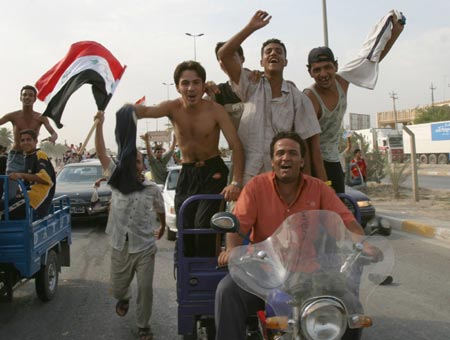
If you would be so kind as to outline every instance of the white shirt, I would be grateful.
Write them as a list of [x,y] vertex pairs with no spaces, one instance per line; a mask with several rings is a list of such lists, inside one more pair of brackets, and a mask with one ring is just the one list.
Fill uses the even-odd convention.
[[396,10],[392,10],[379,21],[368,35],[356,58],[344,65],[338,73],[345,80],[354,85],[370,89],[374,89],[377,82],[379,67],[379,62],[381,54],[391,37],[393,25],[391,19],[395,13],[398,19],[401,17],[400,12]]
[[263,77],[255,84],[248,79],[250,71],[242,69],[239,84],[231,82],[232,88],[245,104],[238,131],[239,136],[244,148],[245,160],[244,176],[243,180],[244,184],[253,177],[264,172],[271,171],[270,144],[273,138],[278,132],[295,130],[305,140],[321,132],[319,124],[312,103],[308,97],[296,88],[294,84],[283,80],[282,85],[282,97],[273,98],[269,81]]
[[[160,189],[154,182],[148,181],[143,181],[144,189],[125,195],[116,189],[112,188],[112,196],[106,231],[111,237],[111,244],[114,249],[123,250],[126,240],[126,235],[128,235],[128,253],[134,253],[140,252],[156,246],[153,232],[158,226],[156,213],[164,213],[164,201]],[[116,166],[111,160],[107,169],[104,169],[104,175],[109,178],[114,171]]]

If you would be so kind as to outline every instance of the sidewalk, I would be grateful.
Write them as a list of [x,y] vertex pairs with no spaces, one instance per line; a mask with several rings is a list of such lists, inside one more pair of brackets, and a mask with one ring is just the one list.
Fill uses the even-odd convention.
[[417,208],[414,202],[411,202],[409,206],[405,207],[396,203],[395,201],[389,201],[382,203],[378,202],[374,203],[376,210],[376,215],[383,218],[387,219],[393,229],[422,236],[422,237],[438,239],[449,243],[450,244],[450,205],[445,212],[449,217],[449,218],[445,218],[445,216],[430,217],[423,214],[423,208]]
[[[421,194],[420,201],[416,203],[411,197],[407,197],[397,200],[384,197],[371,197],[372,202],[376,209],[376,215],[387,219],[390,223],[393,229],[413,234],[432,239],[438,239],[450,243],[450,191],[438,190],[429,191],[427,195]],[[422,175],[439,176],[448,176],[450,182],[450,165],[419,165],[418,173]]]

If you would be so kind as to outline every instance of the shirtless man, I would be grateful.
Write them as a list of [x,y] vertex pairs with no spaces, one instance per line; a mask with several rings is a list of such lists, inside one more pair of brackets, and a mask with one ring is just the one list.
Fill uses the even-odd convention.
[[278,132],[294,130],[307,142],[308,152],[306,156],[305,169],[306,173],[312,173],[320,179],[327,180],[320,153],[319,140],[320,128],[310,100],[290,82],[283,79],[283,72],[287,64],[285,45],[279,39],[271,39],[262,44],[260,65],[264,68],[264,74],[256,83],[249,80],[249,72],[242,67],[242,62],[236,57],[236,53],[244,41],[256,31],[269,24],[271,17],[267,12],[257,11],[246,26],[224,44],[219,50],[217,54],[223,68],[230,79],[234,91],[246,104],[240,122],[238,133],[245,150],[245,160],[244,183],[254,176],[271,170],[271,160],[269,147],[273,136]]
[[[13,126],[14,143],[8,155],[7,167],[6,171],[8,175],[13,172],[23,172],[25,166],[23,154],[23,151],[20,145],[20,131],[25,130],[34,130],[38,136],[41,127],[43,124],[51,136],[47,139],[51,142],[54,143],[58,137],[57,134],[50,124],[48,118],[33,110],[33,106],[36,100],[37,91],[33,86],[25,85],[20,92],[20,100],[22,103],[22,109],[4,115],[0,120],[0,126],[10,121]],[[9,195],[9,199],[15,196],[17,189],[17,183],[10,180]]]
[[[206,72],[198,62],[192,61],[180,63],[176,68],[174,74],[174,82],[181,97],[174,100],[165,101],[155,106],[149,106],[135,105],[137,118],[156,118],[167,116],[174,126],[174,132],[183,157],[182,168],[177,186],[175,200],[175,207],[177,214],[183,202],[189,197],[196,194],[215,194],[222,193],[227,201],[236,200],[241,191],[244,159],[242,146],[235,129],[225,109],[220,105],[202,98],[205,91]],[[185,215],[189,227],[209,227],[210,217],[218,210],[220,202],[202,201],[196,207],[193,203]],[[227,185],[228,169],[220,156],[218,145],[221,130],[233,152],[233,173],[231,185]],[[200,245],[195,248],[202,249]]]
[[[338,74],[338,64],[331,49],[327,47],[319,47],[311,50],[308,56],[308,62],[307,66],[310,76],[314,79],[315,83],[303,91],[311,99],[321,127],[320,144],[322,156],[327,176],[336,192],[341,193],[345,193],[345,179],[340,161],[338,148],[340,137],[339,133],[347,106],[347,94],[350,82],[350,78],[344,74]],[[386,55],[391,48],[403,29],[405,22],[399,18],[394,14],[392,20],[392,29],[390,37],[384,44],[375,42],[371,53],[375,55],[374,59],[379,63]],[[346,68],[355,70],[360,69],[359,77],[364,78],[368,73],[362,66],[351,67]],[[379,57],[375,56],[379,53]]]

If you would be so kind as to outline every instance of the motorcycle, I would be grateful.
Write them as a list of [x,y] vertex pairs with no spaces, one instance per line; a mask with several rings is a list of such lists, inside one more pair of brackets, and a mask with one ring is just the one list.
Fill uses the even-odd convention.
[[[376,287],[390,278],[394,262],[394,253],[386,238],[372,235],[376,233],[386,236],[390,234],[390,228],[385,228],[381,225],[373,230],[371,234],[366,236],[353,234],[345,227],[340,216],[333,212],[321,210],[311,210],[297,213],[288,217],[274,233],[271,237],[261,242],[237,247],[231,251],[228,266],[231,277],[241,288],[263,299],[266,304],[266,311],[258,313],[259,327],[259,339],[295,340],[319,340],[360,339],[363,328],[372,326],[372,319],[364,313],[363,305]],[[239,222],[233,214],[222,212],[213,216],[211,223],[214,228],[222,231],[239,233]],[[366,253],[369,248],[378,256],[370,256]]]

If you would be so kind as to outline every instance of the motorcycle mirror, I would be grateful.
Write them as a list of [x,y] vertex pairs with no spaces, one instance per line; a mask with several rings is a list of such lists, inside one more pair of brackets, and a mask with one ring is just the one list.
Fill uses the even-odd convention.
[[232,214],[228,212],[219,212],[215,214],[211,217],[210,223],[211,227],[216,230],[224,232],[230,232],[234,233],[239,231],[239,222],[237,218]]
[[378,234],[382,236],[390,236],[391,234],[392,228],[388,220],[383,218],[378,218],[378,222],[376,226],[372,226],[370,235]]

